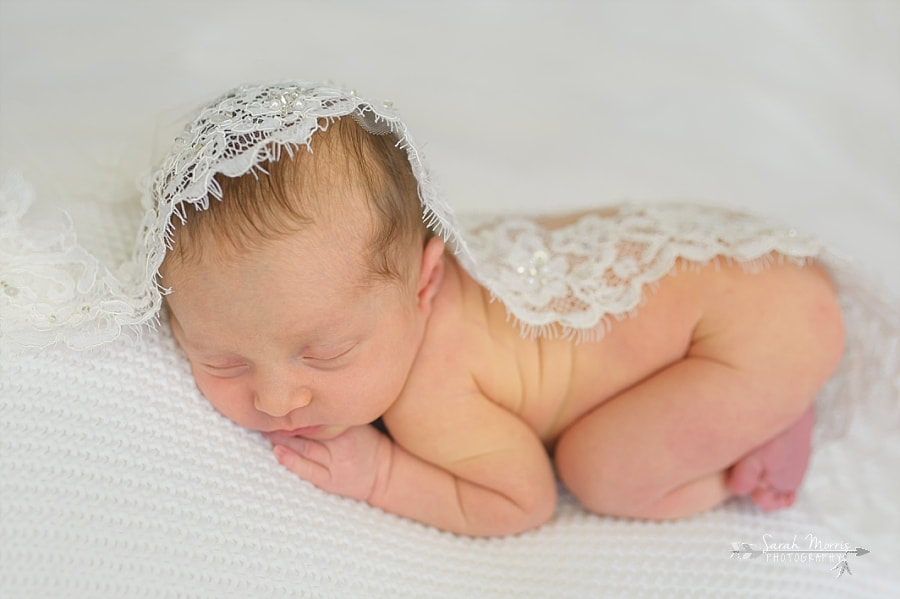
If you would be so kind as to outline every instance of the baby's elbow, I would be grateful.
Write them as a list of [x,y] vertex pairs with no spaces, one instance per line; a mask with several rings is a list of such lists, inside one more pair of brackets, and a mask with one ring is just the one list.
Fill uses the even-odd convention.
[[555,484],[547,488],[543,489],[542,492],[536,492],[528,500],[524,509],[526,516],[523,520],[525,525],[524,529],[520,532],[537,528],[549,522],[553,517],[556,511],[557,505],[557,496]]
[[518,534],[541,527],[552,519],[556,511],[557,503],[556,483],[548,485],[536,485],[515,502],[517,508],[515,514],[510,523],[510,531],[506,534]]
[[549,522],[556,512],[557,496],[555,484],[547,488],[535,489],[516,497],[505,496],[499,509],[483,511],[478,519],[481,524],[476,524],[473,528],[477,529],[476,536],[483,536],[500,537],[521,534],[538,528]]

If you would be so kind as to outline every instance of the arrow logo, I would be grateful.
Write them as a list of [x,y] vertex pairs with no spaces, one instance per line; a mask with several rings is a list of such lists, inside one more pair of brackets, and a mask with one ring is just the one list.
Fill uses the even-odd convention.
[[735,543],[732,544],[731,558],[746,559],[753,559],[762,555],[763,551],[756,548],[750,544],[746,543]]
[[836,578],[840,578],[844,572],[852,575],[847,558],[849,555],[853,554],[859,557],[871,552],[863,547],[858,547],[854,550],[836,549],[758,549],[753,544],[735,542],[731,544],[732,548],[730,558],[745,559],[754,559],[762,555],[766,554],[841,554],[844,558],[831,570],[839,570]]

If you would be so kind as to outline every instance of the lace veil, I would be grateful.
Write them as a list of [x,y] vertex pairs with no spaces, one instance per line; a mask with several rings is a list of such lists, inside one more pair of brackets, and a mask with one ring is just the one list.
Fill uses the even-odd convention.
[[43,345],[60,342],[74,348],[88,348],[124,335],[136,335],[157,322],[165,289],[160,286],[158,271],[171,241],[171,218],[189,219],[192,211],[203,210],[222,197],[213,175],[220,173],[234,177],[262,168],[263,163],[306,148],[314,134],[339,117],[350,116],[372,135],[391,135],[406,152],[416,179],[427,225],[443,237],[461,265],[505,305],[525,334],[569,335],[581,340],[599,338],[610,324],[637,311],[648,289],[672,271],[679,258],[691,265],[731,259],[754,271],[776,258],[802,262],[814,258],[826,264],[841,290],[849,338],[847,356],[832,396],[876,395],[880,406],[896,415],[900,401],[900,312],[859,278],[854,268],[813,238],[786,227],[724,209],[689,204],[627,205],[555,222],[507,216],[458,218],[437,190],[423,156],[404,123],[389,103],[368,101],[349,91],[299,81],[238,87],[205,106],[188,125],[145,186],[142,201],[143,218],[131,258],[112,268],[80,245],[71,227],[64,230],[29,230],[20,222],[31,201],[31,190],[19,177],[8,178],[3,188],[0,215],[0,303],[4,344]]
[[20,223],[32,200],[32,191],[19,176],[8,178],[3,188],[3,210],[0,214],[0,254],[4,261],[0,289],[6,342],[45,346],[59,341],[77,349],[95,346],[123,335],[137,335],[157,322],[165,289],[160,286],[158,272],[171,241],[171,218],[188,219],[191,211],[208,209],[209,202],[222,199],[214,177],[218,172],[233,178],[260,168],[263,163],[308,146],[313,135],[335,119],[349,115],[372,135],[392,135],[407,154],[417,181],[427,225],[444,238],[466,268],[474,265],[451,207],[438,195],[419,150],[399,116],[387,102],[370,102],[342,89],[300,82],[238,87],[204,106],[176,140],[172,149],[144,187],[142,201],[143,217],[131,259],[112,269],[80,245],[71,226],[63,230],[26,230]]

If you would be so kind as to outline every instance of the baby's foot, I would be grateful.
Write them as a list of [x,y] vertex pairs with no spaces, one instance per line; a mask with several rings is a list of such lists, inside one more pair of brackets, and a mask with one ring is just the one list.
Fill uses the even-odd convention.
[[801,417],[789,427],[767,442],[741,458],[732,467],[728,476],[727,485],[732,492],[738,495],[748,495],[763,511],[770,511],[790,506],[794,503],[796,490],[800,485],[807,467],[811,450],[810,441],[814,418],[814,408],[811,404]]

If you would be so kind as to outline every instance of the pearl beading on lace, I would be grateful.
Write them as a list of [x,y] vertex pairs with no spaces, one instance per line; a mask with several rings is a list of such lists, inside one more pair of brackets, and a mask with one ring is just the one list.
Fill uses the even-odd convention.
[[292,112],[302,110],[305,105],[301,97],[299,89],[287,89],[280,91],[274,90],[269,92],[267,99],[269,109],[278,111],[281,116],[286,116]]
[[534,252],[526,265],[517,266],[516,272],[526,277],[526,281],[529,286],[535,287],[544,285],[547,281],[549,257],[546,251],[540,250]]

